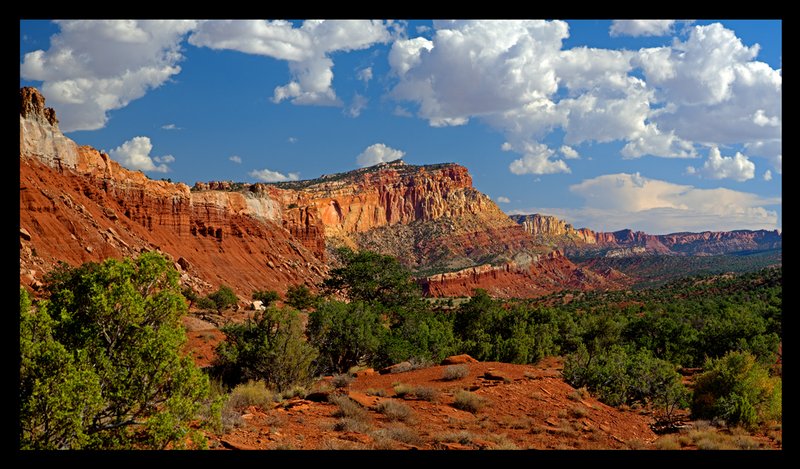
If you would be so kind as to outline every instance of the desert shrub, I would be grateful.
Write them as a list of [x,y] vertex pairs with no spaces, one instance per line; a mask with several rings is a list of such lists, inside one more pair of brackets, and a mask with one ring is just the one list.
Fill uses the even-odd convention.
[[216,303],[208,297],[197,297],[194,303],[197,308],[204,311],[211,311],[217,309]]
[[276,291],[272,290],[265,290],[261,291],[253,291],[251,298],[256,301],[261,301],[264,307],[268,307],[276,301],[280,299],[280,295]]
[[323,286],[328,293],[345,295],[349,300],[382,305],[388,307],[406,307],[410,304],[420,300],[421,294],[419,286],[413,279],[410,271],[406,268],[394,257],[365,250],[354,252],[348,248],[341,248],[337,250],[337,256],[342,262],[342,266],[331,270],[328,278],[324,281]]
[[413,395],[414,391],[414,387],[410,385],[402,383],[397,383],[393,385],[393,389],[395,393],[395,397],[401,398],[405,398],[407,396]]
[[186,300],[189,301],[188,307],[191,308],[193,304],[197,301],[199,297],[196,291],[190,286],[187,286],[181,289],[181,293]]
[[373,396],[382,397],[386,396],[386,392],[384,389],[380,388],[369,388],[364,392],[368,395]]
[[657,439],[654,443],[655,447],[659,450],[678,450],[682,447],[679,440],[677,436],[673,435],[667,435]]
[[468,391],[460,390],[455,393],[453,406],[461,410],[464,410],[472,413],[476,413],[484,406],[484,401],[480,396]]
[[346,432],[350,432],[367,433],[373,428],[366,418],[362,417],[357,418],[347,417],[341,417],[333,425],[333,431]]
[[255,406],[265,410],[270,409],[275,400],[274,394],[268,389],[263,381],[249,381],[249,382],[237,385],[231,392],[225,406],[238,411],[242,410],[250,406]]
[[405,361],[409,361],[414,369],[427,367],[439,362],[445,357],[452,354],[455,350],[455,343],[450,316],[440,312],[435,312],[422,307],[421,303],[412,303],[405,308],[395,307],[384,313],[388,319],[389,331],[384,335],[375,360],[375,365],[380,367]]
[[389,445],[385,444],[387,440],[399,441],[400,442],[412,445],[419,445],[423,443],[423,440],[415,430],[402,424],[394,424],[372,433],[372,437],[376,440],[377,449],[392,449]]
[[352,383],[354,379],[351,375],[344,373],[342,374],[337,374],[332,377],[331,384],[337,389],[348,387]]
[[217,311],[221,311],[229,307],[237,304],[238,300],[237,296],[231,288],[225,285],[221,285],[218,290],[208,295],[208,299],[212,300],[216,307]]
[[617,406],[625,404],[644,403],[650,400],[661,406],[683,407],[686,403],[686,392],[673,365],[663,360],[657,359],[644,349],[631,353],[619,345],[612,346],[606,351],[596,351],[592,355],[582,343],[576,352],[567,356],[562,373],[566,382],[576,388],[584,386],[606,404]]
[[305,340],[301,321],[297,312],[288,308],[280,309],[272,307],[264,311],[255,313],[242,324],[232,324],[221,328],[227,337],[226,341],[220,343],[217,348],[216,368],[227,383],[237,383],[249,380],[262,380],[269,386],[281,392],[294,386],[308,384],[312,375],[311,366],[318,352]]
[[300,310],[306,310],[315,306],[317,299],[311,292],[311,291],[305,284],[290,285],[287,290],[285,304]]
[[413,415],[410,407],[403,403],[392,399],[387,399],[380,402],[376,407],[376,411],[386,416],[390,421],[406,421]]
[[446,367],[443,373],[443,379],[449,381],[461,379],[469,375],[469,370],[468,366],[463,364],[457,365],[450,365]]
[[354,419],[360,421],[367,421],[369,417],[367,413],[360,404],[357,403],[347,396],[343,395],[335,395],[333,394],[329,396],[329,402],[337,406],[337,409],[333,412],[333,417]]
[[164,448],[170,444],[179,448],[191,433],[193,442],[202,442],[202,436],[191,431],[188,425],[210,393],[208,379],[182,350],[187,337],[179,319],[186,311],[186,304],[180,290],[177,271],[164,256],[153,252],[140,255],[136,260],[107,260],[100,264],[88,263],[74,268],[62,263],[45,277],[45,289],[50,298],[33,307],[25,291],[20,289],[19,447],[27,449],[59,449]]
[[382,324],[380,315],[368,304],[361,302],[346,303],[335,301],[328,301],[320,304],[314,312],[310,313],[308,326],[309,342],[315,345],[319,351],[317,365],[320,372],[327,373],[345,373],[350,367],[363,363],[371,362],[381,343],[385,329]]
[[738,424],[750,428],[767,421],[781,419],[781,378],[770,377],[767,367],[758,363],[752,354],[745,352],[731,352],[719,359],[706,361],[705,372],[697,378],[691,408],[693,417],[707,419],[720,418],[730,425]]
[[460,342],[460,350],[481,361],[500,361],[510,363],[533,363],[548,355],[556,353],[558,349],[557,343],[558,331],[555,314],[549,310],[529,309],[521,304],[514,304],[509,307],[489,297],[486,291],[478,289],[470,301],[461,305],[456,312],[453,325],[454,335]]
[[295,385],[290,388],[285,390],[280,393],[280,398],[283,399],[302,398],[309,393],[308,389],[304,386],[299,385]]
[[436,401],[438,397],[438,391],[432,387],[416,386],[413,391],[414,396],[418,399],[431,402]]
[[475,435],[467,431],[462,431],[458,432],[451,432],[438,435],[434,435],[433,439],[436,441],[445,442],[452,442],[467,445],[472,443]]
[[576,405],[572,406],[569,410],[569,415],[575,418],[580,418],[584,417],[588,415],[588,411],[584,406]]

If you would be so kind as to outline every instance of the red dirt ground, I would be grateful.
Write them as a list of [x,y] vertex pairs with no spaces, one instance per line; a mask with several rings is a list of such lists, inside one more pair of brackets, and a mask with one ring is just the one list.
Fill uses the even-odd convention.
[[[650,428],[655,421],[652,410],[610,407],[566,384],[561,377],[562,361],[556,357],[549,357],[534,365],[520,365],[492,362],[465,363],[469,373],[461,379],[449,381],[442,379],[447,366],[437,366],[396,373],[359,372],[350,385],[331,394],[350,396],[364,411],[365,417],[340,429],[335,426],[343,420],[335,415],[339,407],[327,401],[319,402],[295,398],[272,404],[269,408],[250,407],[241,411],[240,423],[223,434],[206,433],[210,448],[253,450],[282,449],[451,449],[669,449],[659,439],[682,440],[680,449],[698,449],[697,441],[688,441],[693,427],[686,410],[680,415],[689,425],[680,434],[658,435]],[[215,347],[225,336],[213,323],[188,315],[184,320],[188,339],[187,350],[199,366],[204,367],[213,363]],[[779,428],[748,435],[755,447],[769,449],[782,449],[782,432]],[[475,414],[453,407],[454,395],[461,390],[472,391],[484,401],[484,406]],[[377,408],[385,401],[395,401],[410,408],[409,418],[392,421]],[[398,397],[393,389],[396,384],[433,389],[434,400],[423,400],[410,396]],[[329,377],[312,386],[312,390],[331,387]],[[483,377],[487,372],[506,378],[494,380]]]

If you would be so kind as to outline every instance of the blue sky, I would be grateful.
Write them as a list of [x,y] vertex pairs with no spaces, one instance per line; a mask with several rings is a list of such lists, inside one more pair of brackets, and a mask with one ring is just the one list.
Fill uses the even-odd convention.
[[152,178],[186,182],[226,180],[255,182],[313,178],[401,157],[409,164],[456,162],[469,168],[476,188],[490,196],[507,213],[544,213],[558,216],[577,226],[607,231],[629,228],[651,232],[781,228],[782,37],[781,21],[616,21],[602,20],[510,21],[208,21],[130,21],[21,21],[20,26],[20,86],[37,86],[56,110],[62,130],[75,141],[106,151],[128,168],[142,170]]

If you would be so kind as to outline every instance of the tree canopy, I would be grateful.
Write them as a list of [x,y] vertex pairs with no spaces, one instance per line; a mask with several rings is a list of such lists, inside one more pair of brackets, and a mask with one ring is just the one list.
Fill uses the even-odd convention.
[[39,449],[123,448],[161,448],[184,445],[189,433],[188,423],[209,393],[208,379],[181,350],[186,340],[179,318],[187,309],[178,284],[178,274],[167,259],[158,253],[149,252],[134,260],[107,260],[100,264],[89,263],[73,268],[63,263],[46,277],[46,290],[50,297],[33,306],[23,290],[20,295],[20,439],[22,448]]

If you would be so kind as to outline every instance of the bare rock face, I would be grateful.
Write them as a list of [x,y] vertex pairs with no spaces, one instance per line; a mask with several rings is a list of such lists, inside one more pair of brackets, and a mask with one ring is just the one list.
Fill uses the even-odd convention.
[[[315,284],[321,280],[327,266],[281,225],[281,203],[271,198],[225,191],[192,192],[186,184],[152,180],[140,172],[127,170],[104,154],[88,146],[79,147],[59,132],[54,113],[45,111],[43,98],[34,88],[24,88],[20,93],[20,214],[21,240],[26,244],[20,254],[21,266],[40,277],[60,260],[75,265],[88,261],[101,261],[110,257],[134,256],[143,251],[158,250],[179,261],[184,270],[182,279],[201,291],[213,290],[221,284],[231,285],[238,294],[248,296],[256,289],[272,289],[283,291],[290,285],[301,283]],[[25,285],[32,286],[37,280],[32,274]]]
[[20,156],[35,157],[52,168],[61,169],[65,168],[74,169],[78,160],[78,149],[76,144],[62,134],[58,128],[58,123],[53,108],[45,108],[45,99],[35,88],[29,87],[20,88]]

